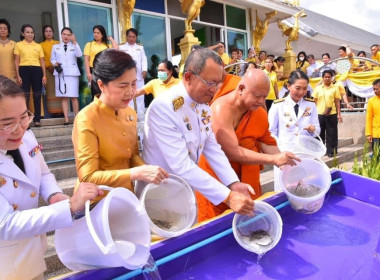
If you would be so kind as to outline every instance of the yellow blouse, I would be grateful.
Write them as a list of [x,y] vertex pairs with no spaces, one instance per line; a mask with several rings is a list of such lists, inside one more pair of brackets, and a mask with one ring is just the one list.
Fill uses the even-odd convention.
[[322,115],[327,107],[331,107],[332,109],[330,113],[330,115],[336,114],[337,112],[335,104],[335,99],[341,99],[341,97],[338,86],[332,84],[328,87],[327,87],[323,84],[316,87],[313,92],[312,95],[313,98],[317,98],[316,104],[317,108],[318,115]]
[[265,68],[263,71],[267,74],[270,80],[270,90],[268,95],[266,99],[269,100],[275,100],[276,98],[275,89],[274,91],[274,86],[277,82],[277,75],[275,71],[268,72]]
[[368,103],[366,115],[366,122],[365,135],[367,136],[371,136],[374,138],[380,138],[380,109],[379,111],[380,105],[380,97],[375,95],[368,100]]
[[16,74],[14,60],[14,54],[15,42],[11,40],[6,44],[0,44],[0,75],[3,75],[14,81],[16,80]]
[[[88,182],[106,185],[112,187],[123,187],[133,191],[133,185],[130,179],[130,168],[142,165],[145,163],[139,155],[137,137],[137,129],[136,125],[137,117],[135,111],[130,107],[116,111],[108,107],[97,98],[95,97],[94,101],[79,112],[75,119],[74,124],[72,138],[74,149],[77,173],[79,182]],[[95,199],[100,201],[100,198]]]
[[156,97],[163,92],[167,90],[174,85],[178,84],[180,81],[180,80],[173,77],[172,76],[167,84],[163,83],[164,82],[159,79],[155,79],[148,82],[143,88],[146,93],[147,94],[148,94],[152,93],[154,97]]
[[30,44],[24,40],[23,41],[17,42],[15,45],[14,54],[20,56],[20,62],[19,66],[41,66],[40,62],[40,58],[44,58],[44,54],[41,46],[35,42],[33,40]]
[[296,64],[296,69],[298,69],[304,72],[305,73],[307,73],[307,69],[306,71],[307,67],[309,67],[310,66],[308,62],[306,60],[304,63],[302,67],[301,68],[302,61],[297,61]]
[[58,44],[59,44],[59,41],[53,40],[47,41],[49,40],[46,40],[40,43],[40,44],[42,48],[44,53],[44,57],[45,65],[46,68],[52,65],[50,61],[52,49],[53,45]]
[[89,56],[90,58],[90,67],[93,67],[93,62],[96,55],[98,53],[108,48],[112,48],[112,45],[110,44],[106,45],[105,43],[98,43],[94,41],[90,41],[92,42],[88,42],[85,46],[83,54],[85,56]]

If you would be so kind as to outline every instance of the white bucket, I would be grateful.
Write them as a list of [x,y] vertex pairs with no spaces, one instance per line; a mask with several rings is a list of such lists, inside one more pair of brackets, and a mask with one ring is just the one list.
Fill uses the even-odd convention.
[[275,247],[279,241],[282,235],[282,227],[283,225],[281,217],[275,208],[263,201],[255,201],[254,211],[254,216],[252,217],[235,214],[232,224],[233,233],[236,240],[241,246],[247,250],[255,253],[261,255]]
[[318,134],[314,134],[316,135],[318,139],[315,139],[314,136],[305,135],[300,133],[296,139],[296,143],[294,146],[292,150],[293,153],[303,153],[312,155],[318,158],[322,158],[326,153],[326,147],[322,141],[322,140]]
[[136,196],[131,192],[124,188],[112,188],[106,187],[110,192],[89,212],[89,206],[90,202],[86,201],[86,216],[74,221],[74,226],[67,228],[59,229],[55,231],[55,245],[58,256],[64,265],[70,269],[77,271],[110,267],[118,267],[123,266],[129,269],[136,269],[144,266],[150,254],[150,232],[148,216]]
[[290,203],[293,209],[298,212],[309,214],[316,212],[322,207],[324,201],[325,195],[329,189],[331,184],[331,177],[329,169],[325,163],[318,158],[310,155],[305,155],[296,154],[301,158],[301,162],[297,162],[296,166],[287,165],[280,171],[279,180],[280,187],[281,187],[287,196]]
[[192,189],[185,180],[177,176],[171,174],[170,176],[158,185],[152,183],[147,185],[141,192],[140,200],[148,215],[152,233],[153,233],[162,237],[172,237],[177,236],[189,230],[196,220],[197,216],[197,208],[195,195]]

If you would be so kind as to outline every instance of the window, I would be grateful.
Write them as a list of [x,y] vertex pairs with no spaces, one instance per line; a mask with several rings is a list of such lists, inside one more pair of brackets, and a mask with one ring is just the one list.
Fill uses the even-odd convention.
[[200,20],[202,21],[220,25],[224,25],[224,13],[223,4],[214,2],[215,1],[205,1],[205,5],[201,8],[200,16]]
[[229,51],[230,49],[235,47],[243,50],[243,57],[246,57],[247,55],[247,37],[246,33],[241,32],[229,31],[231,30],[227,31],[228,49]]
[[148,73],[151,78],[157,78],[157,70],[158,62],[162,60],[167,58],[166,43],[165,25],[165,21],[163,17],[154,16],[138,13],[133,13],[133,26],[139,31],[138,40],[144,47],[148,62]]
[[[182,12],[181,7],[181,3],[177,0],[167,0],[168,14],[171,15],[179,17],[187,18],[187,15],[183,13]],[[202,9],[201,11],[203,11]]]
[[164,15],[165,11],[164,0],[137,0],[135,5],[135,9],[139,9],[149,11],[160,13],[163,13]]
[[244,9],[241,9],[236,7],[228,6],[227,4],[226,9],[226,14],[227,22],[227,26],[244,30],[246,29],[246,13]]

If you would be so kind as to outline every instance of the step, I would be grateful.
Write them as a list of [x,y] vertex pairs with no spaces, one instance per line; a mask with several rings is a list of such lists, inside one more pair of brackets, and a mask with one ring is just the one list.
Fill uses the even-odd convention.
[[69,148],[67,147],[72,148],[73,146],[71,138],[71,135],[64,135],[60,136],[52,136],[40,138],[38,138],[38,142],[41,144],[42,144],[44,150],[56,149]]
[[49,167],[51,171],[55,176],[56,180],[61,180],[71,178],[73,178],[77,176],[76,168],[75,163],[73,160],[65,163],[54,164],[52,167],[49,163]]
[[[54,126],[59,125],[63,125],[64,121],[64,118],[49,118],[47,119],[41,119],[40,121],[41,127]],[[74,119],[74,117],[69,117],[69,122],[72,123],[73,123]],[[34,125],[35,124],[31,123],[31,127],[34,127]]]
[[70,135],[71,137],[73,127],[72,123],[71,125],[64,126],[66,125],[43,126],[39,127],[32,127],[31,129],[33,132],[36,138],[41,138],[46,137],[57,136]]
[[43,150],[43,154],[44,158],[48,165],[52,162],[60,160],[70,159],[74,158],[74,152],[72,147],[66,147],[68,148],[63,148],[58,150],[56,149],[51,149],[47,150],[45,149]]

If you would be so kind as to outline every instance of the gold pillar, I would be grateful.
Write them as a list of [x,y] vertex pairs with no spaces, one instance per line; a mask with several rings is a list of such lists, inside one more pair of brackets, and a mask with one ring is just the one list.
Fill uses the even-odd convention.
[[296,54],[290,49],[286,49],[284,54],[283,55],[284,59],[285,57],[284,69],[283,78],[287,78],[289,77],[291,72],[295,70],[296,70]]
[[119,21],[121,29],[121,43],[125,43],[126,41],[126,31],[130,28],[132,28],[131,17],[135,4],[135,0],[117,0],[118,14]]
[[192,30],[187,30],[183,32],[185,34],[178,44],[181,50],[181,57],[180,66],[184,64],[189,54],[190,54],[191,48],[194,45],[199,45],[202,43],[198,40],[199,39],[192,34],[196,31]]

